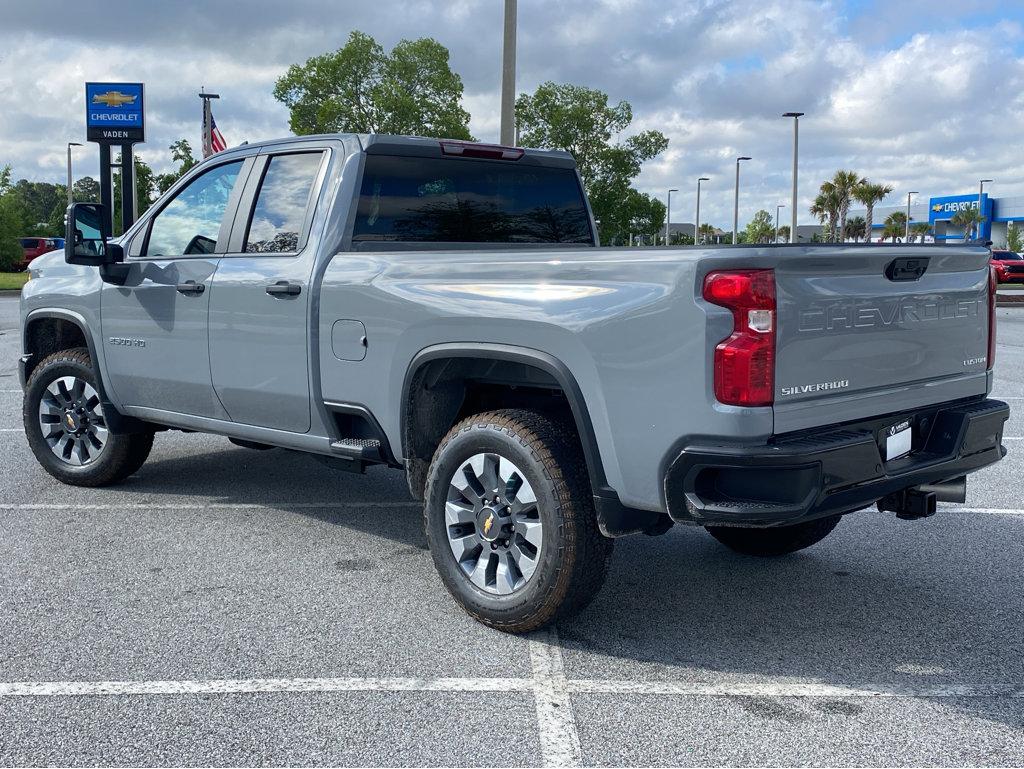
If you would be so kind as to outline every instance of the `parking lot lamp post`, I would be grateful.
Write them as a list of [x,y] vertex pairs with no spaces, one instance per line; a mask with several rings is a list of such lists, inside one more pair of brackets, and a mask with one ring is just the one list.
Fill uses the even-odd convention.
[[911,196],[919,193],[916,191],[909,191],[907,195],[906,220],[905,225],[905,243],[910,243],[910,230],[911,208]]
[[784,204],[778,204],[776,208],[775,227],[775,239],[774,241],[777,245],[779,237],[779,223],[780,209],[786,206]]
[[732,239],[733,246],[738,243],[738,216],[739,194],[740,162],[751,160],[750,157],[743,156],[736,159],[734,196],[734,215]]
[[980,220],[978,224],[978,237],[980,240],[982,228],[984,220],[982,205],[983,193],[985,184],[993,182],[993,179],[982,179],[979,183],[978,210]]
[[700,205],[701,183],[710,179],[707,177],[699,177],[697,181],[696,211],[695,218],[695,222],[694,243],[696,246],[699,242],[700,224]]
[[782,116],[793,118],[793,158],[791,216],[791,229],[790,242],[795,243],[797,239],[797,229],[798,163],[799,125],[799,118],[805,114],[801,112],[787,112]]
[[83,146],[81,143],[73,142],[67,142],[67,202],[69,206],[73,203],[72,185],[73,183],[71,148]]
[[667,206],[665,230],[665,245],[669,246],[670,233],[671,211],[671,193],[679,191],[676,188],[668,189],[667,198]]

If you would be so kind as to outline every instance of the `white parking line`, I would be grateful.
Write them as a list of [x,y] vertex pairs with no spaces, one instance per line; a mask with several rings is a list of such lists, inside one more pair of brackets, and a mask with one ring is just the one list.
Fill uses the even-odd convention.
[[529,646],[539,738],[543,763],[547,767],[576,767],[582,765],[582,750],[563,666],[562,656],[557,631],[552,627],[535,635],[529,642]]
[[[176,680],[0,682],[0,697],[166,696],[199,694],[206,695],[270,693],[403,692],[533,692],[538,695],[538,718],[543,721],[541,740],[545,763],[564,764],[579,761],[579,739],[568,698],[568,694],[606,694],[672,696],[819,698],[1024,698],[1024,682],[1000,682],[970,684],[954,683],[926,685],[894,684],[847,685],[798,682],[714,683],[663,680],[643,681],[588,679],[566,679],[551,658],[559,655],[544,641],[530,641],[533,678],[317,678]],[[535,644],[548,648],[534,655]]]

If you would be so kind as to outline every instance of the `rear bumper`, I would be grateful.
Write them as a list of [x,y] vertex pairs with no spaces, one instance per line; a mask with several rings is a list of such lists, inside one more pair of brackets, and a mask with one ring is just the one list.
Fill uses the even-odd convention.
[[[670,516],[676,521],[709,525],[769,526],[784,525],[863,508],[886,496],[920,484],[933,484],[965,475],[1000,460],[1006,452],[1001,443],[1004,423],[1009,418],[1009,406],[995,399],[927,408],[823,431],[806,432],[778,439],[767,445],[691,446],[684,449],[670,466],[665,479],[665,495]],[[913,433],[911,454],[885,462],[881,434],[887,427],[909,419]]]

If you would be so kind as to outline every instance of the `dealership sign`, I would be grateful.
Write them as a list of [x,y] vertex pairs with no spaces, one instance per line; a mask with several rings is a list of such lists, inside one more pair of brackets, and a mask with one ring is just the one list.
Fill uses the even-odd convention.
[[87,139],[94,142],[125,144],[143,142],[145,137],[144,88],[142,83],[86,83]]
[[[968,209],[979,210],[979,196],[975,194],[961,195],[931,198],[929,204],[929,224],[933,226],[933,231],[936,222],[950,220],[960,211]],[[981,229],[980,237],[987,240],[990,236],[993,211],[993,201],[987,194],[983,194],[980,199],[980,210],[984,220]],[[938,240],[951,239],[959,239],[961,235],[951,235],[935,235]]]

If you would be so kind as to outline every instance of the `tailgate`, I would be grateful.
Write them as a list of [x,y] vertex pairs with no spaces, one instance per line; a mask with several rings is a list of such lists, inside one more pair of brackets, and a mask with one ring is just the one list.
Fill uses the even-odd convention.
[[[778,306],[775,411],[775,433],[779,433],[870,417],[988,392],[989,258],[987,249],[955,246],[905,247],[861,247],[798,251],[779,259],[775,268]],[[923,274],[916,276],[923,262],[927,262]]]

